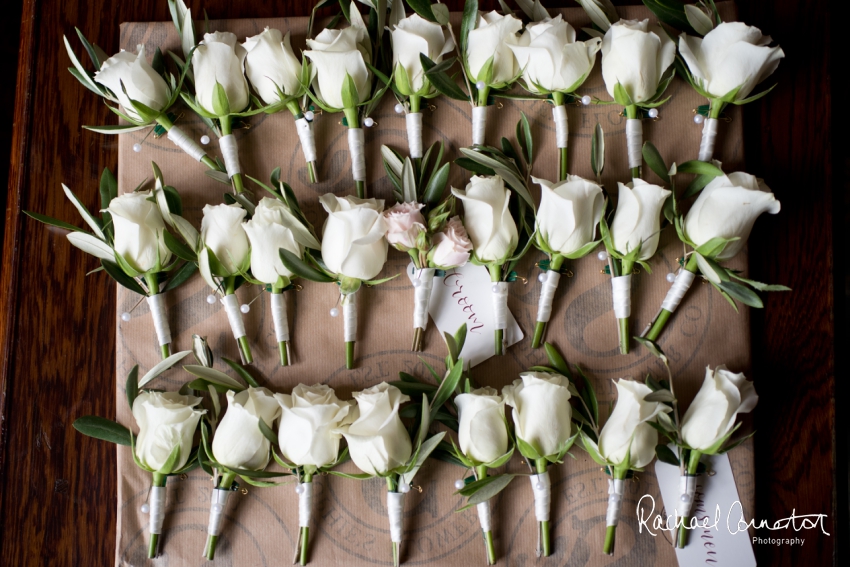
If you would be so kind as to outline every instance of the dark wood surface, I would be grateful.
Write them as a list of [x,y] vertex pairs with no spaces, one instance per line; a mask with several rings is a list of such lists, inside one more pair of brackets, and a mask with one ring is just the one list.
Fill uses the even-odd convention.
[[[68,245],[64,237],[20,215],[27,208],[76,223],[77,214],[61,193],[62,181],[72,187],[89,207],[97,207],[97,183],[102,167],[117,167],[116,139],[81,130],[81,125],[113,122],[105,106],[71,77],[61,35],[73,35],[75,25],[110,53],[117,49],[119,22],[170,19],[165,0],[106,1],[102,0],[28,0],[23,3],[12,133],[5,124],[0,132],[11,144],[0,290],[0,539],[0,565],[100,566],[114,564],[116,475],[114,448],[78,435],[69,424],[82,414],[115,415],[114,376],[115,287],[104,275],[84,276],[85,255]],[[784,0],[740,3],[741,19],[766,31],[782,45],[786,55],[777,74],[779,85],[768,97],[745,108],[747,170],[766,179],[783,204],[782,214],[762,219],[751,243],[751,272],[756,279],[790,285],[795,292],[767,296],[764,310],[753,315],[754,376],[761,399],[756,415],[757,517],[773,521],[792,514],[826,513],[830,538],[809,533],[804,547],[755,546],[760,565],[831,565],[848,540],[834,520],[846,517],[846,419],[836,415],[834,324],[835,304],[833,226],[847,218],[844,212],[833,217],[833,207],[846,206],[844,187],[834,180],[831,158],[832,135],[830,31],[840,18],[824,3]],[[209,0],[202,5],[212,17],[257,17],[308,14],[307,0],[229,2]],[[12,65],[6,65],[6,83],[11,83]],[[461,8],[460,0],[446,2],[454,10]],[[7,27],[17,26],[6,11]],[[189,6],[198,10],[202,3],[190,0]]]

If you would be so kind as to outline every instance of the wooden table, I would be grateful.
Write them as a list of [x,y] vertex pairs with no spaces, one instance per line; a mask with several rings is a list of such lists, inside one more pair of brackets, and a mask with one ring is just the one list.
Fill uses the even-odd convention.
[[[115,521],[115,452],[111,446],[79,436],[69,425],[80,414],[114,415],[115,287],[103,273],[85,278],[82,253],[68,245],[65,238],[20,214],[26,208],[76,223],[77,214],[60,190],[60,182],[71,186],[89,207],[96,207],[99,172],[105,166],[116,168],[116,139],[81,130],[83,124],[113,123],[109,110],[70,75],[61,35],[72,36],[76,25],[108,52],[116,50],[121,21],[170,20],[165,0],[106,1],[102,0],[25,0],[23,8],[0,293],[0,565],[100,566],[114,563]],[[782,214],[761,219],[751,243],[751,273],[756,280],[789,284],[795,292],[767,295],[764,310],[753,313],[754,376],[761,399],[756,415],[757,517],[773,521],[796,513],[825,513],[831,538],[809,534],[803,547],[755,546],[760,565],[830,565],[846,540],[845,525],[836,525],[836,513],[846,521],[846,426],[836,428],[836,393],[833,321],[833,206],[843,204],[831,167],[830,26],[841,18],[823,3],[783,0],[741,3],[740,19],[763,29],[781,43],[786,55],[776,76],[779,86],[768,96],[745,110],[747,171],[766,178],[782,203]],[[229,2],[210,0],[202,5],[212,16],[233,18],[307,14],[309,1],[295,0],[272,2]],[[460,10],[461,0],[447,1],[452,10]],[[196,10],[202,3],[188,2]]]

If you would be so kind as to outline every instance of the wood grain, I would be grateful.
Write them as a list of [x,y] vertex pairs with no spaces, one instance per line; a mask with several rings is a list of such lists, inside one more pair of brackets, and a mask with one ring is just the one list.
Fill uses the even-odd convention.
[[[101,168],[116,165],[116,140],[82,130],[81,125],[111,123],[109,110],[70,76],[61,34],[73,35],[75,25],[110,53],[117,48],[119,22],[170,19],[165,0],[138,0],[134,2],[27,0],[23,9],[0,294],[0,565],[108,565],[113,562],[115,535],[115,449],[77,434],[69,424],[82,413],[114,416],[114,287],[104,275],[83,276],[94,264],[87,256],[67,245],[65,237],[21,216],[21,209],[34,210],[73,222],[77,214],[58,189],[63,181],[73,188],[89,208],[98,206],[97,182]],[[758,279],[790,285],[795,292],[769,296],[764,310],[753,314],[754,373],[762,400],[756,413],[757,517],[773,520],[797,513],[828,513],[827,531],[835,532],[835,393],[833,335],[833,273],[832,206],[844,201],[834,198],[830,154],[830,10],[825,3],[784,0],[742,3],[740,18],[765,30],[781,43],[787,55],[778,72],[779,87],[768,97],[746,108],[745,117],[748,171],[766,178],[783,204],[782,214],[762,220],[751,244],[752,274]],[[760,565],[833,565],[838,539],[813,539],[801,548],[756,546]],[[268,2],[229,2],[209,0],[202,6],[215,17],[263,17],[307,14],[310,4],[303,0]],[[459,10],[461,1],[446,2],[452,10]],[[199,9],[202,3],[189,0],[190,8]]]

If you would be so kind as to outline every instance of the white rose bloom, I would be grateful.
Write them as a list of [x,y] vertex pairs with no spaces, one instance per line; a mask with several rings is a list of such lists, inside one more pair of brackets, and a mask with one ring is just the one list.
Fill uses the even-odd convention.
[[475,28],[468,33],[467,51],[465,55],[467,66],[472,81],[484,80],[484,76],[479,76],[482,69],[490,58],[493,57],[493,75],[488,85],[497,85],[507,83],[516,77],[520,69],[515,57],[509,46],[518,44],[518,33],[522,28],[522,22],[512,15],[502,15],[495,11],[489,13],[479,14]]
[[[145,59],[144,45],[138,45],[138,56],[126,51],[122,51],[106,60],[95,74],[95,81],[105,86],[114,94],[129,117],[136,119],[141,119],[133,108],[130,99],[137,101],[156,111],[160,111],[164,109],[170,99],[171,91],[167,83],[152,67]],[[121,87],[122,82],[127,94]]]
[[575,29],[558,14],[555,18],[528,24],[518,41],[518,45],[509,45],[517,59],[519,68],[523,70],[523,79],[528,90],[532,92],[539,92],[538,85],[547,91],[572,92],[586,79],[595,62],[595,57],[601,46],[601,39],[593,38],[583,42],[577,42]]
[[648,102],[657,91],[662,75],[674,61],[676,52],[676,45],[657,24],[650,25],[648,20],[620,20],[612,25],[604,35],[601,46],[602,56],[602,74],[608,92],[613,98],[615,85],[619,82],[624,88],[634,103]]
[[248,79],[264,103],[269,104],[280,102],[279,88],[285,95],[292,95],[300,91],[300,78],[302,70],[301,62],[295,55],[291,46],[289,31],[283,37],[280,30],[267,28],[261,34],[248,38],[242,45],[247,52],[245,59],[245,73]]
[[270,460],[270,442],[259,429],[259,422],[261,418],[270,429],[280,413],[280,406],[268,388],[250,388],[238,393],[231,390],[227,391],[228,408],[216,429],[212,443],[213,458],[226,467],[255,471],[264,469]]
[[304,51],[304,55],[310,59],[313,64],[311,81],[316,95],[319,99],[332,108],[343,109],[342,89],[347,73],[354,81],[360,102],[367,100],[370,94],[371,73],[365,62],[372,60],[367,30],[363,27],[355,25],[340,30],[325,29],[314,39],[307,39],[308,50]]
[[648,424],[661,412],[670,412],[671,408],[659,402],[647,402],[643,399],[653,391],[644,384],[631,380],[620,379],[616,382],[617,392],[617,401],[611,414],[600,432],[598,447],[601,455],[610,462],[617,465],[622,464],[628,455],[631,468],[642,468],[649,464],[655,456],[655,449],[658,439],[657,431]]
[[756,219],[764,212],[776,215],[782,206],[762,180],[743,172],[734,172],[727,175],[716,177],[703,189],[685,217],[684,225],[685,233],[692,242],[698,246],[716,237],[727,239],[737,237],[740,239],[729,243],[716,258],[722,260],[732,258],[744,247]]
[[385,237],[388,227],[382,213],[385,201],[377,199],[361,199],[351,196],[341,198],[329,193],[320,197],[320,202],[329,215],[324,225],[321,249],[324,262],[331,271],[345,276],[362,280],[372,279],[380,273],[387,259],[388,244]]
[[568,175],[567,179],[556,183],[533,177],[532,181],[541,186],[541,201],[536,220],[537,237],[552,252],[567,255],[574,253],[594,240],[596,229],[604,211],[605,199],[601,187],[593,182],[574,175]]
[[557,454],[559,450],[571,436],[572,424],[571,420],[572,412],[567,378],[558,374],[538,372],[525,372],[511,385],[505,386],[502,391],[505,402],[513,408],[513,417],[517,437],[529,444],[542,456]]
[[772,40],[770,36],[764,36],[759,29],[740,22],[725,22],[720,24],[702,38],[694,37],[682,34],[679,40],[679,50],[692,75],[701,82],[701,88],[714,97],[721,97],[739,87],[734,100],[741,100],[747,98],[756,86],[775,71],[785,54],[780,47],[768,47]]
[[720,365],[713,371],[707,366],[704,383],[683,417],[681,428],[683,441],[691,448],[702,451],[708,449],[729,432],[734,426],[737,414],[750,412],[757,405],[758,399],[753,383],[747,380],[743,373],[731,373],[724,365]]
[[344,402],[338,399],[334,391],[326,385],[320,384],[309,386],[298,384],[290,394],[274,394],[282,410],[278,436],[280,448],[284,459],[299,466],[308,465],[322,467],[335,462],[338,456],[341,437],[338,428],[351,409],[351,402]]
[[226,205],[228,204],[212,205],[206,204],[203,209],[200,235],[202,243],[211,250],[226,271],[231,275],[237,273],[237,268],[242,265],[250,250],[249,241],[242,223],[247,213],[239,204]]
[[496,389],[485,387],[466,393],[458,395],[455,400],[459,415],[459,429],[458,433],[460,449],[468,457],[479,463],[489,463],[505,454],[508,449],[508,437],[505,418],[505,403]]
[[352,423],[342,426],[339,430],[346,438],[352,460],[359,469],[368,474],[383,474],[406,463],[412,454],[412,444],[408,433],[398,415],[400,405],[410,399],[395,387],[384,382],[353,395],[357,405],[351,410],[348,420]]
[[447,30],[437,23],[428,21],[416,14],[414,14],[399,21],[391,33],[393,52],[393,68],[400,64],[407,73],[412,93],[403,94],[428,94],[423,91],[425,77],[424,70],[421,64],[420,54],[423,54],[436,63],[440,62],[445,54],[450,53],[454,48],[454,43]]
[[464,191],[452,187],[452,193],[464,203],[464,225],[473,244],[473,250],[476,257],[483,262],[493,262],[502,261],[514,252],[519,240],[516,225],[509,211],[510,190],[506,189],[503,179],[498,176],[472,176]]
[[614,218],[610,229],[615,249],[622,254],[627,254],[640,245],[641,249],[638,260],[646,260],[653,256],[657,249],[660,235],[660,218],[664,203],[672,192],[655,185],[650,184],[640,179],[633,179],[634,188],[630,188],[626,185],[619,183],[619,198]]
[[236,35],[230,32],[217,32],[205,34],[203,40],[192,54],[192,62],[197,103],[209,113],[215,114],[213,100],[216,83],[221,84],[227,96],[231,112],[240,112],[248,106],[250,101],[247,81],[243,72],[243,63],[247,52],[237,41]]
[[178,470],[186,465],[191,454],[194,435],[201,417],[206,411],[194,408],[202,402],[201,398],[181,395],[175,392],[153,392],[143,391],[136,397],[131,411],[140,430],[135,442],[135,452],[140,462],[156,472],[162,469],[175,447],[180,447],[179,456],[171,471]]
[[114,230],[114,249],[120,255],[133,267],[142,272],[167,265],[172,257],[171,251],[165,246],[163,234],[166,229],[164,221],[156,204],[148,200],[151,196],[151,191],[140,191],[121,195],[111,200],[107,210],[111,214]]
[[279,250],[283,248],[302,258],[305,246],[317,249],[321,246],[293,214],[284,203],[277,199],[265,197],[259,202],[251,219],[242,225],[250,242],[251,248],[251,274],[258,280],[268,284],[275,284],[280,276],[291,278],[293,273],[286,269],[281,260]]

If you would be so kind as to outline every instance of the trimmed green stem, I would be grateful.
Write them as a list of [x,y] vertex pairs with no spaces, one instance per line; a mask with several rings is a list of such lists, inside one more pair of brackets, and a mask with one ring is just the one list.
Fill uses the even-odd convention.
[[[397,475],[388,475],[386,479],[387,488],[388,492],[397,492],[398,483],[398,479]],[[399,563],[399,548],[397,542],[392,542],[392,550],[393,566],[398,567]]]
[[[174,124],[167,115],[163,113],[155,119],[157,123],[163,127],[166,131],[170,131]],[[201,158],[200,162],[207,166],[210,169],[216,171],[220,171],[220,169],[216,163],[216,162],[206,155]]]
[[[214,559],[218,538],[218,536],[208,535],[205,552],[204,553],[207,559],[211,561]],[[216,488],[226,490],[230,490],[235,480],[235,474],[231,473],[224,473],[222,476]]]
[[241,356],[242,356],[244,364],[249,364],[253,362],[252,354],[249,342],[247,336],[243,336],[237,340]]
[[[158,551],[158,546],[159,534],[150,534],[150,539],[148,553],[148,558],[156,558]],[[157,487],[165,487],[167,479],[167,475],[155,472],[154,471],[152,486]]]
[[490,87],[485,85],[485,88],[478,90],[477,106],[488,106],[488,99]]
[[[223,137],[224,136],[232,134],[232,120],[230,115],[228,115],[219,117]],[[237,195],[243,193],[244,187],[241,173],[236,173],[230,178],[235,192]]]
[[[679,548],[683,548],[687,545],[688,535],[688,530],[686,527],[690,521],[690,515],[682,518],[682,522],[679,528],[679,532],[677,542]],[[696,475],[702,453],[699,451],[691,449],[690,453],[687,471],[688,475]]]
[[718,99],[710,99],[709,111],[708,118],[717,119],[719,118],[726,104]]
[[607,526],[603,549],[603,553],[607,555],[613,555],[614,548],[615,544],[616,526]]
[[[559,148],[559,180],[561,181],[566,180],[568,173],[568,148]],[[553,92],[552,94],[553,106],[563,106],[565,103],[565,98],[563,93],[559,92]]]
[[[157,279],[155,275],[149,273],[144,275],[145,280],[148,287],[149,295],[156,295],[160,293],[159,284]],[[163,360],[170,356],[170,344],[161,345],[161,355]]]
[[[619,330],[620,348],[621,354],[628,354],[630,345],[629,318],[618,319]],[[621,270],[620,272],[622,276],[625,276],[631,274],[634,268],[634,262],[622,260]]]
[[282,341],[278,343],[279,345],[280,360],[281,366],[289,366],[288,347],[288,341]]
[[[307,556],[309,537],[309,526],[301,526],[300,545],[300,564],[303,566],[307,564]],[[312,483],[312,474],[305,473],[303,479],[303,483]]]
[[[542,555],[547,558],[551,553],[550,526],[549,521],[539,522],[539,528],[541,536],[542,548]],[[535,459],[535,464],[536,474],[544,474],[547,470],[548,462],[545,458]]]
[[[494,334],[495,342],[495,355],[500,356],[504,354],[503,344],[504,340],[504,329],[496,329]],[[500,282],[502,278],[502,266],[495,264],[489,264],[488,267],[492,282]]]
[[[541,321],[537,321],[535,327],[532,344],[532,348],[539,348],[541,345],[547,323]],[[550,258],[550,263],[549,270],[561,271],[560,270],[566,257],[556,253]]]
[[[661,309],[650,329],[644,337],[652,341],[656,341],[663,331],[672,314],[671,312],[665,309]],[[684,267],[684,269],[693,273],[697,273],[698,267],[697,265],[696,254],[692,254]]]
[[346,362],[346,369],[354,369],[355,342],[356,341],[349,341],[345,343],[345,347],[346,353],[345,352]]
[[[492,530],[483,531],[487,556],[488,565],[496,565],[496,558],[494,542]],[[479,465],[475,467],[475,472],[476,480],[481,480],[487,477],[487,465]]]
[[[628,119],[638,119],[638,110],[636,105],[630,105],[625,107],[626,115]],[[631,175],[632,179],[639,179],[641,176],[641,167],[635,167],[631,169]]]
[[419,113],[421,106],[421,95],[410,95],[409,99],[410,111],[412,113]]

